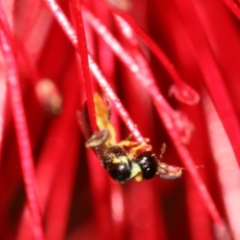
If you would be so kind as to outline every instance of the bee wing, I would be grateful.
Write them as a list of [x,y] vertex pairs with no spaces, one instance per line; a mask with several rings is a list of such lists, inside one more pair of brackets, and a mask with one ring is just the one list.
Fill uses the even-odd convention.
[[116,135],[115,130],[113,126],[109,121],[109,114],[108,109],[104,104],[102,99],[99,94],[95,93],[94,96],[94,101],[96,117],[97,127],[98,125],[99,132],[95,133],[93,132],[90,124],[90,120],[87,107],[86,101],[85,101],[81,110],[77,112],[78,122],[81,130],[84,135],[84,137],[88,140],[86,146],[90,148],[98,147],[104,144],[108,146],[117,144],[116,143]]
[[86,144],[86,146],[90,148],[94,148],[104,145],[104,144],[107,140],[109,137],[110,133],[108,129],[104,129],[92,135],[88,140]]

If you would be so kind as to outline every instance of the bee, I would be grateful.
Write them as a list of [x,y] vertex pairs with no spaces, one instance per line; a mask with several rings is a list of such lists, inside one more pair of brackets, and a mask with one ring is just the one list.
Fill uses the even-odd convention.
[[111,178],[120,183],[124,183],[134,178],[136,181],[147,180],[157,176],[164,179],[174,179],[179,178],[182,174],[182,168],[168,165],[165,163],[160,161],[162,158],[166,149],[166,144],[162,144],[161,152],[159,158],[155,155],[150,144],[142,144],[128,139],[118,142],[116,140],[116,133],[114,128],[110,121],[110,107],[105,105],[102,99],[98,94],[94,94],[94,101],[96,117],[96,121],[99,131],[93,134],[89,124],[89,118],[86,105],[84,103],[83,109],[78,114],[78,116],[80,127],[86,138],[86,147],[87,147],[93,150],[100,160],[102,164],[109,174]]

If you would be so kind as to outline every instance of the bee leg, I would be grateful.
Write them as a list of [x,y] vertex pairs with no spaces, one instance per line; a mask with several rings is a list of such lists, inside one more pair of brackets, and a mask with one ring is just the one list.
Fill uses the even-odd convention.
[[109,121],[110,121],[111,115],[111,108],[109,106],[107,109],[107,116]]
[[139,144],[136,146],[131,148],[129,152],[129,154],[131,158],[132,159],[137,158],[135,157],[141,153],[149,151],[152,151],[152,146],[148,144]]
[[136,156],[138,154],[145,151],[151,151],[152,149],[151,145],[145,144],[141,144],[138,142],[128,140],[125,140],[121,141],[118,145],[124,148],[130,148],[126,151],[128,151],[128,155],[130,160],[133,160]]
[[169,165],[165,164],[167,163],[159,162],[158,166],[158,170],[156,175],[163,179],[174,179],[178,178],[182,176],[182,172],[183,168]]
[[[174,179],[178,178],[182,176],[182,172],[183,168],[175,166],[172,166],[160,161],[158,163],[158,167],[157,174],[160,178],[165,179]],[[163,158],[163,156],[166,150],[166,145],[167,144],[163,143],[161,148],[160,157],[159,155],[159,160]]]
[[86,147],[91,148],[97,147],[102,145],[106,142],[109,137],[109,135],[110,133],[108,129],[104,129],[94,134],[90,137],[86,143]]
[[131,132],[125,139],[125,140],[129,140],[129,142],[132,137],[133,135]]
[[111,103],[110,102],[112,101],[110,101],[108,96],[107,95],[104,91],[103,89],[103,93],[104,97],[107,110],[107,113],[106,111],[108,121],[110,121],[111,115]]
[[123,140],[117,144],[120,145],[122,147],[131,147],[135,146],[139,144],[140,143],[136,142],[126,139],[127,140]]

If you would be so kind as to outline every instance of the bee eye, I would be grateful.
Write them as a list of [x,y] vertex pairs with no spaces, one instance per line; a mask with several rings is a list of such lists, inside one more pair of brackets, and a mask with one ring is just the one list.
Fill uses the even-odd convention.
[[136,157],[134,161],[139,164],[140,167],[142,171],[142,175],[143,179],[149,179],[153,178],[156,174],[158,165],[158,162],[156,156],[150,151],[145,151],[147,152],[143,152]]

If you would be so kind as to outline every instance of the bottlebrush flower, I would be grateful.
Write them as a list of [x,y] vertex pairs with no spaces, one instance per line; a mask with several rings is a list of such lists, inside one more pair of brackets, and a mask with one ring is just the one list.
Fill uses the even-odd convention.
[[[240,239],[239,219],[240,183],[239,165],[240,161],[240,129],[238,117],[240,109],[239,92],[240,33],[239,28],[240,10],[238,4],[232,1],[206,0],[191,1],[179,0],[164,1],[124,0],[75,0],[67,1],[41,0],[0,1],[0,44],[1,48],[0,71],[0,239],[70,239],[138,239]],[[117,141],[125,140],[131,134],[134,140],[145,145],[148,138],[155,154],[160,155],[162,143],[166,143],[167,149],[161,161],[171,166],[183,167],[183,177],[170,181],[155,178],[151,180],[138,182],[131,180],[124,184],[112,181],[95,154],[85,147],[86,140],[78,125],[77,112],[82,110],[85,99],[89,115],[89,125],[94,133],[98,131],[93,96],[95,92],[100,93],[111,110],[111,121],[116,131]]]

